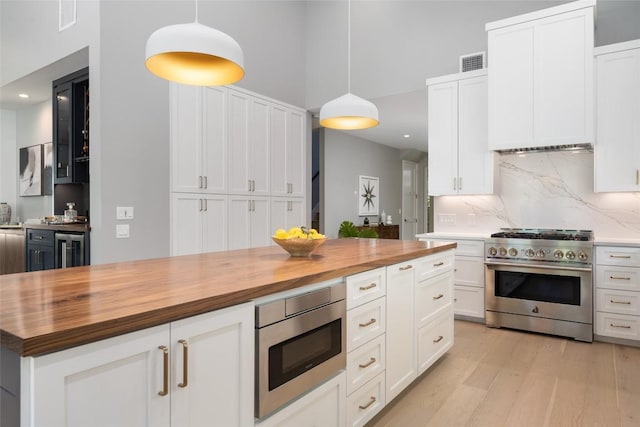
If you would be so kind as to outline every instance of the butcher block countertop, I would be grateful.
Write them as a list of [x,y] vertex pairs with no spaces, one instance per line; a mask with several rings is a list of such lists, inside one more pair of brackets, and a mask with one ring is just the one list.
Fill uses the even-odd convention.
[[135,331],[252,300],[267,295],[425,256],[456,247],[455,243],[370,239],[330,239],[308,258],[293,258],[278,246],[164,258],[5,275],[0,276],[0,328],[2,345],[24,356],[40,355]]

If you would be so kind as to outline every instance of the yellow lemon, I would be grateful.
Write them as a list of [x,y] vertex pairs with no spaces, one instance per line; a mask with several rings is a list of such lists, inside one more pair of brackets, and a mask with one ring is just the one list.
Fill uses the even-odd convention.
[[275,234],[274,237],[278,239],[287,239],[288,236],[286,231],[283,229],[278,229]]

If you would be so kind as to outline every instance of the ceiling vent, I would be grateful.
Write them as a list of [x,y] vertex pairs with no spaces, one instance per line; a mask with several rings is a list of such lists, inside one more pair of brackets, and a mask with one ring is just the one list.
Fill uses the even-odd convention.
[[482,69],[485,67],[485,51],[461,56],[460,57],[460,72],[465,72]]

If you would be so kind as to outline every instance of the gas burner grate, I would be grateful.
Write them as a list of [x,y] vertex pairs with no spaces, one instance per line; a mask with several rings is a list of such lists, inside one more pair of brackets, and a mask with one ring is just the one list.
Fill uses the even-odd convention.
[[592,232],[587,230],[552,230],[506,229],[499,232],[491,234],[492,238],[528,239],[533,240],[548,240],[571,241],[592,241]]

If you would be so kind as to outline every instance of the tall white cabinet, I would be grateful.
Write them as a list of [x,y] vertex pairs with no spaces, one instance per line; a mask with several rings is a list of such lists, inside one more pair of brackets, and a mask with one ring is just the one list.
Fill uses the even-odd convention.
[[493,194],[494,153],[488,150],[487,123],[487,69],[427,79],[428,93],[429,191],[430,195],[483,194]]
[[595,54],[596,70],[596,118],[597,124],[595,156],[595,192],[640,191],[640,40],[626,42],[596,48]]
[[490,66],[489,81],[488,116],[489,148],[498,150],[571,144],[594,143],[593,118],[593,91],[594,0],[584,0],[570,3],[486,24],[488,35],[488,62]]
[[278,228],[308,225],[305,191],[307,164],[306,148],[307,138],[306,114],[304,110],[234,87],[201,87],[171,84],[171,254],[175,255],[272,245],[270,236]]

